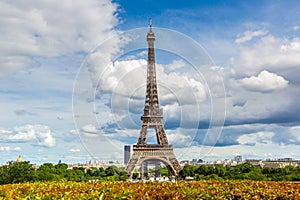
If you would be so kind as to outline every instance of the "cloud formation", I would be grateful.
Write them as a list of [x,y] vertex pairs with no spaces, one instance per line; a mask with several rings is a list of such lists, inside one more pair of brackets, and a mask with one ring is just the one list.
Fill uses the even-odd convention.
[[51,131],[48,126],[40,125],[24,125],[26,126],[15,127],[13,130],[1,128],[0,130],[1,136],[0,134],[0,139],[8,143],[25,143],[23,142],[29,143],[33,145],[35,145],[47,147],[51,147],[55,146],[56,142],[54,137],[52,136]]
[[237,67],[233,68],[240,74],[245,74],[252,75],[264,70],[272,71],[275,72],[279,70],[289,72],[293,69],[300,65],[300,38],[297,37],[285,38],[276,37],[270,34],[268,34],[258,40],[254,44],[244,45],[240,46],[239,53],[238,57],[234,59],[232,64]]
[[94,125],[90,124],[86,124],[88,125],[83,126],[80,130],[85,133],[92,134],[97,134],[98,130],[97,129]]
[[296,100],[299,93],[299,72],[300,59],[299,38],[294,36],[287,38],[276,37],[270,33],[257,38],[253,43],[240,43],[239,50],[239,54],[232,59],[231,67],[225,68],[225,82],[227,90],[227,114],[226,119],[227,125],[262,123],[266,124],[277,123],[281,124],[286,123],[290,123],[297,124],[298,120],[298,115],[300,108]]
[[9,146],[0,146],[0,153],[2,151],[3,152],[18,151],[22,150],[21,149],[20,147],[15,147],[13,148]]
[[238,37],[235,41],[235,43],[239,44],[242,43],[252,40],[255,37],[266,35],[269,32],[265,30],[258,30],[256,31],[248,31],[244,32],[242,36]]
[[243,87],[251,91],[262,92],[269,92],[280,89],[286,88],[288,85],[288,81],[286,80],[282,77],[274,73],[269,72],[265,70],[263,70],[257,75],[259,76],[252,76],[248,78],[244,78],[237,81],[243,86]]
[[267,144],[272,142],[272,137],[276,134],[272,132],[258,132],[256,133],[241,135],[242,136],[238,137],[237,141],[241,144],[246,145],[254,145],[258,143],[260,143]]
[[1,17],[0,24],[1,39],[0,46],[0,76],[4,75],[29,66],[36,64],[34,57],[42,56],[45,57],[53,57],[80,52],[87,52],[113,33],[113,28],[118,22],[116,15],[117,5],[108,0],[95,0],[79,1],[75,2],[71,0],[61,1],[56,0],[52,1],[38,1],[30,0],[26,2],[20,1],[0,1],[0,8]]
[[70,152],[80,152],[80,149],[75,149],[71,148],[73,149],[69,149]]

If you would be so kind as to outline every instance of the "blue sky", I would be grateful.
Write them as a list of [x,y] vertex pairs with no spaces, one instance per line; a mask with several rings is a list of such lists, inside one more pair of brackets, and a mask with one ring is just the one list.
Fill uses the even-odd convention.
[[[123,160],[123,144],[135,144],[140,128],[140,117],[143,110],[146,58],[146,37],[150,17],[152,17],[157,46],[156,56],[161,106],[164,110],[164,122],[169,140],[174,146],[175,152],[180,160],[196,158],[211,160],[230,158],[239,154],[246,158],[267,158],[290,157],[300,160],[300,108],[298,101],[300,94],[299,84],[300,48],[300,3],[295,1],[136,1],[87,0],[83,1],[40,1],[30,0],[25,3],[21,1],[1,1],[0,6],[0,31],[2,36],[0,42],[0,105],[1,109],[0,124],[0,163],[16,159],[20,153],[26,159],[36,163],[61,161],[68,162],[83,162],[89,160]],[[192,66],[193,57],[204,62]],[[122,37],[128,34],[139,39],[133,40]],[[149,141],[154,142],[153,132],[149,134]]]

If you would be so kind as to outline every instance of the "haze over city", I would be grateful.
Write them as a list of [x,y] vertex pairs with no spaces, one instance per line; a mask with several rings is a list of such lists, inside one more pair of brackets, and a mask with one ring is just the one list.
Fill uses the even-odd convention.
[[[0,126],[0,164],[10,160],[16,160],[19,154],[26,160],[36,163],[63,161],[69,163],[84,162],[88,160],[123,160],[123,145],[136,143],[140,129],[145,95],[146,69],[146,48],[127,53],[115,60],[111,60],[114,55],[118,55],[131,41],[121,38],[122,33],[129,33],[141,34],[143,45],[147,45],[146,36],[149,25],[149,18],[153,17],[153,27],[157,40],[155,45],[163,45],[166,34],[179,34],[199,45],[204,53],[199,57],[210,61],[207,67],[216,73],[206,73],[203,66],[193,66],[181,55],[176,55],[167,49],[157,49],[156,57],[160,104],[164,111],[165,127],[169,143],[173,144],[178,160],[196,159],[211,160],[230,158],[240,154],[245,158],[278,158],[287,157],[300,160],[299,90],[300,42],[300,3],[296,1],[152,1],[111,1],[107,0],[65,1],[19,1],[0,1],[1,20],[0,67],[0,103],[1,107]],[[218,129],[217,134],[209,135],[208,130]],[[176,48],[183,41],[179,40],[172,43]],[[211,124],[211,117],[218,122],[217,127]],[[195,75],[195,69],[202,72],[203,76]],[[209,81],[216,83],[215,88],[210,88]],[[211,91],[223,91],[217,95]],[[193,49],[189,49],[193,55]]]

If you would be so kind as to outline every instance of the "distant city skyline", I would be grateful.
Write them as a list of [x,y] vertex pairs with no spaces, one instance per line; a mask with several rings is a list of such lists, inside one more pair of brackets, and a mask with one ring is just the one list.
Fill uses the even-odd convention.
[[[159,91],[160,103],[164,111],[164,119],[167,136],[179,160],[202,159],[206,160],[229,159],[241,154],[244,158],[289,158],[300,159],[300,107],[298,100],[300,96],[299,78],[300,54],[300,2],[291,0],[283,1],[221,1],[137,1],[111,0],[61,1],[54,0],[50,2],[30,0],[26,2],[4,1],[0,3],[0,12],[3,16],[0,22],[1,37],[0,41],[0,104],[1,108],[0,125],[0,163],[17,159],[18,155],[32,163],[57,162],[76,163],[91,160],[114,160],[123,161],[124,145],[136,143],[140,127],[140,117],[143,111],[145,78],[143,72],[146,62],[145,51],[141,49],[123,55],[116,60],[110,60],[121,51],[131,42],[118,36],[131,30],[142,31],[149,26],[149,18],[153,17],[153,28],[157,30],[165,29],[181,34],[199,44],[215,64],[209,68],[222,75],[222,80],[212,74],[196,79],[189,61],[177,54],[161,49],[156,54],[158,76],[164,77],[167,82],[160,82]],[[219,135],[207,134],[208,127],[215,128],[209,119],[212,115],[216,117],[225,115],[224,127]],[[224,83],[225,94],[213,97],[210,91],[217,88],[209,88],[205,80]],[[99,53],[99,48],[110,38],[117,38],[112,45],[115,48],[101,47],[106,50]],[[209,103],[212,98],[219,102],[225,102],[227,112]],[[189,97],[191,90],[197,101],[198,108]],[[84,98],[83,104],[74,104],[77,98]],[[127,93],[120,93],[118,89],[125,87]],[[200,122],[198,127],[192,126],[187,122],[196,123]],[[94,117],[94,121],[90,121],[83,111],[88,115]],[[195,110],[201,114],[195,118]],[[112,63],[103,67],[102,63]],[[82,110],[80,114],[73,109]]]

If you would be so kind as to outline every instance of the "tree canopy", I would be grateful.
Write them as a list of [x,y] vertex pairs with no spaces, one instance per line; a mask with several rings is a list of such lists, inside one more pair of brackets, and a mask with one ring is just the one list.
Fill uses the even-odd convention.
[[[91,168],[75,167],[69,169],[67,164],[63,163],[58,164],[46,163],[43,164],[36,169],[29,161],[17,162],[10,161],[5,165],[0,167],[0,184],[5,184],[26,182],[45,181],[74,181],[78,182],[89,181],[120,181],[128,179],[128,175],[124,168],[119,168],[115,166],[110,166],[105,169],[101,167],[100,168],[92,167]],[[223,179],[223,180],[228,179],[241,180],[245,179],[250,180],[273,181],[280,181],[284,180],[289,181],[300,181],[300,166],[296,167],[290,166],[283,168],[263,168],[259,166],[254,166],[249,163],[244,163],[232,167],[219,165],[209,166],[202,165],[198,166],[189,165],[185,165],[179,174],[181,178],[192,177],[196,180],[208,180],[212,179],[216,180]],[[161,176],[168,176],[168,171],[166,167],[160,169]],[[138,177],[138,172],[134,171],[134,177]]]
[[300,181],[300,166],[295,167],[289,166],[282,168],[263,168],[259,166],[254,166],[249,163],[244,163],[234,166],[212,165],[207,166],[203,165],[198,166],[186,165],[183,168],[180,172],[180,175],[183,179],[189,176],[194,178],[194,180],[198,180],[202,179],[206,180],[213,179],[225,179],[223,180],[229,179],[240,180],[245,179],[249,180],[272,181],[280,181],[284,180],[289,181]]
[[86,169],[82,167],[73,167],[72,169],[68,169],[68,164],[62,163],[55,165],[51,163],[45,163],[40,166],[36,169],[29,161],[17,162],[10,161],[5,165],[0,167],[0,184],[5,184],[26,182],[43,181],[75,181],[77,182],[95,180],[107,180],[114,181],[125,180],[128,178],[127,173],[123,168],[119,168],[115,166],[110,166],[105,169],[101,167],[97,168],[93,167]]

